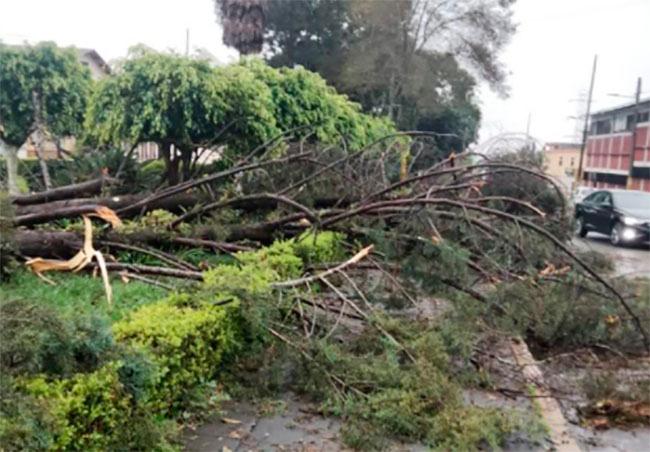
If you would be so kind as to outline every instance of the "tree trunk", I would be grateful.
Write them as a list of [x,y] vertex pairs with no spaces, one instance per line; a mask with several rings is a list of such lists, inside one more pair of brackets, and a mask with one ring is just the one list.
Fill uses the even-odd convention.
[[46,190],[52,190],[52,185],[48,167],[46,162],[41,152],[41,147],[44,142],[42,131],[38,130],[35,133],[35,139],[33,139],[33,143],[34,147],[39,163],[43,179],[44,185]]
[[177,150],[174,145],[168,142],[161,143],[160,150],[161,154],[165,162],[166,172],[166,177],[168,185],[172,186],[178,184],[179,180],[179,159],[177,155]]
[[0,148],[4,151],[3,154],[6,160],[7,182],[7,189],[10,195],[16,195],[20,193],[18,186],[18,148],[8,144],[0,140]]
[[162,157],[165,164],[165,180],[167,180],[170,185],[175,185],[170,182],[174,178],[173,174],[173,163],[172,148],[171,143],[164,142],[159,145],[160,147],[160,154]]
[[116,210],[125,209],[120,211],[119,216],[124,219],[133,217],[151,210],[162,209],[175,213],[179,213],[195,206],[201,199],[193,194],[180,193],[171,197],[155,200],[144,206],[132,208],[128,207],[146,198],[148,194],[138,195],[125,195],[102,198],[95,198],[73,199],[52,202],[48,203],[17,207],[13,223],[17,226],[29,226],[65,218],[76,218],[83,214],[93,212],[97,206],[104,206]]
[[191,179],[191,173],[192,149],[181,149],[182,169],[183,181],[187,181]]
[[13,204],[22,206],[25,205],[39,204],[53,201],[91,195],[99,194],[106,183],[116,183],[117,180],[103,175],[102,177],[77,184],[73,184],[59,187],[51,190],[25,195],[12,196],[11,200]]

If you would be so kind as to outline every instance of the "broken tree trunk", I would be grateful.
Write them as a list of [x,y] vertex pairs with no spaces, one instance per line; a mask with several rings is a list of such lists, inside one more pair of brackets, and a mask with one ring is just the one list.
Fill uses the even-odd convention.
[[17,230],[14,236],[16,249],[20,255],[29,257],[40,256],[49,258],[66,259],[72,257],[80,248],[84,244],[81,236],[73,232],[57,231],[27,230]]
[[[19,229],[15,231],[14,238],[16,251],[21,255],[29,257],[38,256],[46,258],[68,259],[76,253],[83,242],[80,234],[66,231],[51,231]],[[230,253],[241,251],[249,251],[254,248],[233,243],[190,237],[165,237],[152,231],[151,233],[141,232],[127,235],[123,235],[116,231],[110,231],[97,241],[102,245],[107,240],[125,245],[134,244],[154,246],[163,245],[176,245],[180,247],[201,247],[223,252]],[[108,248],[116,248],[120,246],[112,247],[108,244]]]

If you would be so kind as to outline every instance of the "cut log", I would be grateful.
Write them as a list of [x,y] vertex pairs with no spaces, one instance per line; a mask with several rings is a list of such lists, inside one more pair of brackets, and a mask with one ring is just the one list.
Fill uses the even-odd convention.
[[16,250],[22,255],[28,257],[34,257],[38,256],[57,259],[69,259],[82,247],[83,241],[81,236],[73,232],[58,231],[22,230],[17,230],[14,236]]
[[148,195],[128,195],[97,198],[70,199],[34,205],[18,206],[14,220],[15,226],[29,226],[65,218],[75,218],[82,214],[94,211],[98,205],[104,206],[114,210],[120,210],[120,218],[130,218],[154,209],[163,209],[175,213],[179,213],[196,205],[200,199],[198,195],[181,193],[171,197],[155,200],[147,205],[131,208],[130,206],[137,204]]
[[[24,257],[34,257],[38,256],[53,259],[70,259],[79,249],[83,243],[82,236],[74,232],[17,229],[14,234],[15,250]],[[190,247],[202,247],[229,253],[241,251],[249,251],[253,248],[233,243],[213,241],[200,238],[182,237],[165,237],[152,231],[151,233],[141,232],[128,235],[123,235],[115,231],[111,231],[102,236],[111,241],[107,242],[98,237],[98,243],[110,249],[120,249],[120,246],[111,246],[110,242],[119,242],[126,245],[133,244],[156,246],[169,244]]]
[[118,180],[106,176],[84,182],[60,187],[32,194],[12,196],[11,200],[13,204],[22,206],[25,205],[39,204],[58,200],[67,199],[99,194],[104,186],[110,184],[116,184]]

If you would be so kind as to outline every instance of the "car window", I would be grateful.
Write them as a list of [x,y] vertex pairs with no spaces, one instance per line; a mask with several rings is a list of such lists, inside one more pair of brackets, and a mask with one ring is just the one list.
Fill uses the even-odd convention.
[[599,202],[598,201],[598,198],[605,192],[595,192],[584,198],[584,202],[595,203]]
[[600,204],[608,205],[612,205],[612,198],[610,193],[604,192],[602,197],[599,201]]

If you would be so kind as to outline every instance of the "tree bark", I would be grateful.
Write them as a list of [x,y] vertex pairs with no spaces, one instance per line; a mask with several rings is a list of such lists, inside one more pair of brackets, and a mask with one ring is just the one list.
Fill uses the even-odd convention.
[[[15,231],[14,237],[15,249],[18,254],[27,257],[37,257],[63,259],[68,259],[75,255],[83,246],[83,237],[78,233],[66,231],[29,230],[20,228]],[[100,244],[105,239],[112,242],[131,243],[140,245],[145,244],[150,246],[173,245],[184,247],[205,247],[228,253],[251,250],[252,248],[227,242],[217,242],[203,238],[185,237],[166,237],[153,231],[142,231],[131,234],[125,235],[115,231],[109,231],[95,237],[95,243]],[[242,231],[238,235],[243,236],[247,235]],[[110,245],[105,245],[110,249]]]
[[22,206],[18,206],[14,220],[15,226],[29,226],[65,218],[74,218],[86,213],[91,213],[99,206],[103,206],[120,211],[119,215],[122,219],[131,218],[155,209],[164,209],[176,214],[196,205],[200,200],[199,196],[191,194],[180,193],[171,197],[155,200],[143,206],[129,207],[143,200],[147,195],[127,195],[99,198],[70,199],[41,204]]
[[7,189],[10,195],[16,195],[20,193],[18,185],[18,147],[10,145],[0,140],[0,148],[4,151],[3,154],[6,160],[7,182]]
[[103,175],[102,177],[77,184],[73,184],[59,187],[55,189],[45,191],[26,195],[13,196],[11,200],[13,204],[20,206],[45,203],[60,200],[98,194],[100,193],[105,184],[118,182],[117,180]]
[[177,156],[177,150],[171,143],[167,142],[163,142],[160,146],[160,152],[163,157],[165,163],[166,171],[166,177],[168,185],[172,186],[178,184],[179,180],[179,176],[178,172],[179,168],[179,160]]
[[18,253],[26,257],[38,257],[62,259],[68,259],[81,249],[83,245],[82,237],[73,232],[57,231],[27,230],[16,230],[14,236],[15,248]]
[[46,191],[48,191],[52,189],[51,179],[48,167],[46,162],[41,152],[41,145],[45,142],[43,134],[38,128],[35,132],[35,139],[32,140],[37,157],[39,161],[39,166],[40,166],[44,184]]
[[191,179],[191,173],[192,149],[183,149],[181,151],[182,167],[182,171],[183,181],[187,181]]

